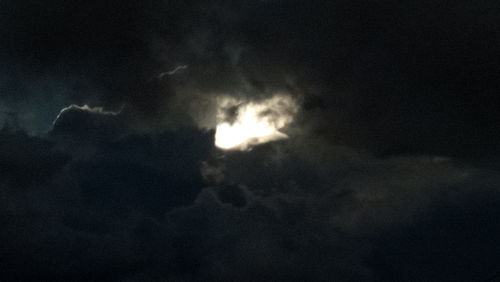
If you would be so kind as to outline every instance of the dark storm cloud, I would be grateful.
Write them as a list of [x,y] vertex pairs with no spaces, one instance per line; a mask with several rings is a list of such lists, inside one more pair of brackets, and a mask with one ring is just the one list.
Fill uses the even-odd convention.
[[[186,129],[154,135],[116,135],[111,138],[101,138],[97,135],[110,114],[94,112],[90,124],[84,115],[74,119],[75,108],[69,108],[59,117],[58,122],[67,126],[71,121],[73,130],[59,124],[58,131],[50,136],[50,141],[28,135],[21,131],[6,127],[1,131],[0,169],[2,242],[1,249],[2,280],[14,280],[33,281],[44,279],[59,281],[83,281],[109,279],[116,281],[134,274],[136,268],[149,270],[148,257],[141,258],[142,225],[157,226],[167,212],[178,206],[190,206],[204,185],[198,164],[207,156],[214,138],[206,134],[193,129]],[[82,137],[82,129],[86,130],[91,139]]]
[[105,111],[101,108],[91,108],[87,106],[80,107],[76,105],[72,105],[61,110],[61,111],[54,121],[52,128],[50,131],[50,135],[63,137],[68,136],[79,141],[87,139],[88,140],[97,141],[101,139],[107,139],[116,138],[124,134],[126,129],[117,116],[121,114],[121,112],[117,112]]
[[[493,237],[487,234],[499,232],[493,216],[498,198],[498,175],[439,157],[402,157],[381,159],[332,145],[317,138],[298,139],[259,146],[250,152],[226,154],[222,157],[212,149],[211,134],[187,129],[151,135],[125,135],[112,139],[81,139],[80,133],[48,141],[6,129],[2,132],[1,233],[1,255],[2,277],[8,281],[66,280],[79,281],[99,280],[118,281],[255,281],[259,280],[286,281],[385,281],[400,281],[420,276],[423,280],[468,281],[482,273],[494,271],[498,254],[491,247]],[[456,255],[472,265],[455,273],[439,272],[436,264],[454,266]],[[437,257],[414,248],[413,243],[433,245],[427,251],[440,253]],[[394,241],[404,248],[401,252],[394,248]],[[19,164],[29,160],[34,163],[27,167]],[[466,221],[467,230],[456,231]],[[470,245],[485,252],[472,252]],[[416,275],[414,269],[424,269]]]
[[[0,1],[0,109],[9,122],[0,133],[0,281],[19,281],[471,281],[485,279],[498,270],[498,183],[498,80],[498,3],[494,1],[440,3],[435,1],[312,1],[90,1],[6,1]],[[212,126],[214,97],[221,94],[253,99],[267,98],[282,92],[297,98],[303,107],[289,131],[290,139],[258,146],[247,152],[220,152],[213,147],[214,132],[198,129],[197,125]]]

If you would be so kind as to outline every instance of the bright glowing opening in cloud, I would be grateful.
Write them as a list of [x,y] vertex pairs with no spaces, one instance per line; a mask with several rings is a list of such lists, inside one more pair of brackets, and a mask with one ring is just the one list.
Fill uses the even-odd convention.
[[287,125],[291,123],[298,110],[297,104],[291,96],[285,95],[276,95],[271,98],[258,101],[247,102],[227,97],[219,98],[218,105],[219,107],[217,117],[218,124],[216,130],[215,141],[215,145],[220,148],[226,150],[247,150],[256,145],[266,143],[272,141],[288,138],[286,134],[280,131]]

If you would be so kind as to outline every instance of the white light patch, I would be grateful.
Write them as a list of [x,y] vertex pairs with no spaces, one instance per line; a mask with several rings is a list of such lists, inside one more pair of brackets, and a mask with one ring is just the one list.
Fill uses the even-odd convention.
[[258,101],[246,102],[232,98],[225,97],[219,98],[218,105],[217,124],[215,138],[215,145],[220,148],[226,150],[247,150],[256,145],[287,138],[289,137],[280,130],[293,121],[294,116],[298,110],[297,104],[291,96],[285,95],[276,95],[271,98]]
[[54,126],[57,121],[65,112],[70,111],[75,109],[88,112],[101,114],[104,115],[111,115],[115,116],[119,114],[120,114],[124,107],[123,104],[121,108],[118,112],[109,111],[105,111],[102,107],[90,107],[86,104],[82,106],[78,106],[78,105],[73,104],[69,106],[62,109],[53,122]]

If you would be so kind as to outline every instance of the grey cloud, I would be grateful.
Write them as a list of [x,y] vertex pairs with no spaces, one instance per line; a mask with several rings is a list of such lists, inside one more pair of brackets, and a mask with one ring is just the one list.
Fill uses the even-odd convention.
[[[437,263],[432,257],[423,263],[411,255],[393,254],[392,239],[412,250],[401,230],[414,228],[412,235],[421,244],[429,243],[426,234],[438,236],[432,229],[433,223],[471,221],[469,228],[478,228],[477,238],[470,241],[482,250],[490,247],[486,231],[479,228],[481,224],[494,231],[499,227],[493,221],[481,219],[482,213],[468,215],[471,208],[481,212],[477,205],[490,206],[498,201],[498,177],[495,172],[472,167],[447,158],[429,156],[381,158],[332,145],[319,138],[297,138],[259,146],[248,152],[220,152],[213,149],[213,133],[203,133],[193,128],[150,135],[128,135],[110,140],[88,139],[93,150],[77,154],[71,152],[74,146],[60,146],[72,139],[55,139],[51,142],[38,138],[4,132],[1,140],[13,140],[0,146],[5,153],[23,147],[29,158],[49,169],[39,180],[32,182],[2,181],[2,251],[5,255],[0,262],[7,271],[4,276],[7,281],[21,279],[28,281],[43,278],[54,280],[172,281],[253,281],[257,280],[290,281],[329,281],[333,276],[339,281],[384,281],[389,272],[393,281],[408,279],[410,268],[426,268]],[[454,224],[440,224],[457,251],[468,248],[459,233],[453,233]],[[492,264],[473,264],[470,269],[457,270],[467,280],[477,271],[488,271]],[[22,170],[3,171],[4,179],[23,179]],[[10,154],[11,163],[2,157],[2,168],[22,161],[20,154]],[[437,274],[431,269],[419,276],[426,280]],[[439,263],[452,264],[453,257],[444,255]],[[38,148],[47,144],[58,145],[48,152]],[[435,249],[441,253],[449,244],[442,241]],[[111,116],[93,112],[98,119]],[[491,251],[486,253],[489,259],[496,259]]]
[[159,79],[160,79],[167,75],[173,75],[177,73],[182,70],[186,69],[189,67],[186,65],[181,65],[176,67],[172,70],[165,72],[160,73],[157,77]]
[[[319,1],[61,1],[4,0],[0,2],[1,26],[0,109],[18,114],[19,124],[12,123],[0,130],[0,265],[2,281],[327,281],[471,281],[485,279],[498,271],[500,222],[498,218],[498,80],[499,58],[497,50],[498,1],[413,2]],[[214,97],[223,94],[255,100],[266,98],[278,91],[301,98],[302,111],[286,133],[292,138],[255,147],[251,152],[220,152],[213,147],[213,131],[198,128],[214,127]],[[49,130],[60,109],[73,104],[103,107],[102,111],[71,107],[63,111]],[[150,79],[180,64],[190,68],[154,80]]]

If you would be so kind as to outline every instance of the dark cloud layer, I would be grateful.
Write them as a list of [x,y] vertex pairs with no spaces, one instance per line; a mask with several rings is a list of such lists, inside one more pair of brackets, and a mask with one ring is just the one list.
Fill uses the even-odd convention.
[[[434,1],[392,1],[381,3],[368,3],[357,1],[260,1],[256,2],[212,1],[92,1],[77,2],[53,1],[41,3],[25,1],[2,1],[1,52],[4,70],[0,82],[3,103],[22,113],[28,125],[41,117],[48,120],[57,114],[55,106],[85,103],[117,109],[126,104],[153,120],[164,114],[174,93],[184,89],[206,95],[215,92],[255,95],[276,89],[285,89],[305,95],[308,120],[315,130],[335,142],[380,153],[430,153],[451,155],[470,159],[497,152],[498,100],[496,96],[499,86],[495,74],[499,72],[498,39],[498,4],[494,1],[441,3]],[[173,69],[180,64],[190,66],[181,77],[162,81],[150,80],[159,74]]]
[[[0,281],[483,281],[499,271],[500,257],[496,239],[500,233],[498,215],[499,189],[498,78],[500,59],[498,52],[499,4],[495,1],[416,1],[156,1],[6,1],[0,1],[0,122],[5,124],[0,131]],[[224,152],[214,148],[214,97],[222,94],[248,99],[267,99],[277,92],[294,96],[302,107],[293,125],[286,129],[291,138],[258,146],[246,152]]]
[[[333,145],[316,138],[288,140],[260,146],[249,152],[222,153],[213,149],[213,133],[187,129],[144,135],[118,135],[111,139],[82,139],[79,131],[69,131],[62,135],[51,135],[49,140],[28,136],[21,131],[6,128],[1,133],[2,181],[0,186],[2,207],[0,240],[2,276],[4,281],[194,281],[373,281],[410,281],[417,278],[426,281],[469,281],[485,277],[495,270],[499,258],[494,241],[500,229],[496,221],[498,195],[498,173],[477,169],[439,156],[377,158]],[[90,136],[101,127],[75,122],[74,127],[84,126]],[[94,116],[105,120],[107,115]]]

